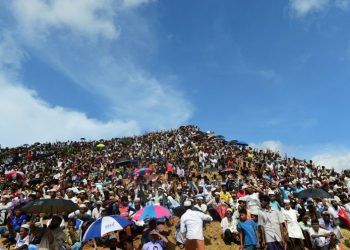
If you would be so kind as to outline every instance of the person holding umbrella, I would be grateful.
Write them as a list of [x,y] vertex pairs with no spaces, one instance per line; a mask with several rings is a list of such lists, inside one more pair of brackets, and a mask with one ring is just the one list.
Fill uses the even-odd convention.
[[56,215],[55,214],[52,218],[50,225],[46,228],[40,228],[36,227],[34,223],[30,222],[28,223],[30,226],[30,230],[33,234],[35,236],[39,238],[41,238],[40,244],[38,245],[38,249],[43,250],[59,250],[64,249],[67,238],[65,234],[60,226],[62,222],[62,218]]

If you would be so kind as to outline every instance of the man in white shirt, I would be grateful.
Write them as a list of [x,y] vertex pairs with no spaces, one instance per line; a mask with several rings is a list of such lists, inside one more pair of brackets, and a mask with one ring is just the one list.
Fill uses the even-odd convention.
[[285,221],[286,221],[289,240],[288,241],[288,248],[291,249],[304,249],[304,245],[303,242],[304,238],[303,233],[297,219],[298,217],[298,212],[295,210],[291,208],[290,200],[284,200],[285,207],[283,208],[282,209],[282,213]]
[[203,204],[203,202],[204,198],[201,196],[197,197],[196,200],[197,204],[194,207],[203,212],[204,213],[208,212],[207,211],[207,205]]
[[313,220],[315,221],[312,221],[312,226],[309,230],[309,233],[313,248],[322,249],[330,249],[331,240],[333,233],[320,227],[319,223],[317,220]]
[[95,219],[99,219],[101,216],[101,214],[104,209],[102,206],[102,201],[97,201],[96,206],[92,211],[92,218]]
[[231,208],[227,209],[225,216],[221,221],[221,225],[223,236],[225,242],[231,244],[229,243],[233,242],[238,239],[239,238],[237,238],[239,234],[237,230],[237,226],[235,221],[232,216],[233,214],[233,212]]
[[203,231],[203,221],[212,221],[212,217],[203,213],[198,211],[191,210],[191,201],[185,201],[184,205],[188,210],[181,216],[180,223],[180,232],[184,235],[186,235],[185,249],[188,250],[198,249],[199,250],[205,250]]

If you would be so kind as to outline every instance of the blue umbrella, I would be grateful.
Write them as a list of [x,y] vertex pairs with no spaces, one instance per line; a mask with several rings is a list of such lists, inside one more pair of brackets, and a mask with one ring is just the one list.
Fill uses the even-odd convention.
[[83,241],[87,241],[92,239],[95,238],[100,238],[104,235],[110,232],[121,230],[122,230],[129,225],[133,223],[128,220],[120,216],[116,215],[112,215],[110,216],[105,216],[99,219],[92,223],[86,231],[83,238]]
[[237,145],[244,146],[248,146],[249,144],[243,141],[239,141],[235,144]]

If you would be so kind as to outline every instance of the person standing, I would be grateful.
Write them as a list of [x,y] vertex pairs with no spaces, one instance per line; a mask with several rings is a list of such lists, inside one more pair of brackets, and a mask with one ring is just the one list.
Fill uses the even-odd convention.
[[248,220],[247,217],[247,210],[242,208],[239,212],[239,217],[240,221],[237,226],[237,230],[239,231],[240,235],[240,249],[243,250],[254,250],[260,247],[257,239],[259,238],[257,225],[254,220]]
[[260,198],[261,207],[263,208],[259,212],[258,218],[258,222],[262,235],[263,240],[262,243],[262,248],[266,245],[268,250],[284,250],[286,245],[284,219],[282,214],[280,211],[273,209],[269,206],[269,197],[265,195]]
[[192,205],[190,201],[185,201],[184,205],[187,209],[185,213],[181,216],[180,223],[180,232],[186,236],[185,247],[186,250],[205,250],[203,231],[203,221],[207,221],[209,222],[213,220],[211,216],[205,214],[199,211],[195,211],[191,209],[191,205]]
[[297,219],[298,215],[297,211],[291,208],[290,200],[284,200],[285,207],[283,208],[282,209],[282,213],[284,217],[285,221],[287,225],[288,237],[289,237],[288,241],[288,245],[287,249],[304,249],[304,246],[303,242],[304,238],[303,233]]

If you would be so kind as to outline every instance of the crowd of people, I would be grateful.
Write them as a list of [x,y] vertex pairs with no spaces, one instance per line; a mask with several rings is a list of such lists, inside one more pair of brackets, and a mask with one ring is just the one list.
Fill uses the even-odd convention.
[[[176,240],[180,248],[193,249],[205,249],[205,236],[203,229],[214,220],[221,222],[222,239],[227,245],[236,244],[242,249],[327,249],[336,248],[342,236],[340,227],[349,227],[350,209],[350,171],[337,172],[333,169],[315,165],[312,161],[301,160],[284,156],[277,152],[254,149],[225,139],[210,132],[202,132],[197,126],[183,126],[174,130],[148,133],[142,136],[96,141],[87,141],[83,138],[79,141],[48,143],[37,143],[14,148],[0,148],[0,187],[1,191],[0,214],[0,232],[5,244],[13,244],[16,250],[23,249],[78,250],[89,244],[114,249],[165,249],[169,240],[170,227],[174,226]],[[144,221],[133,221],[132,225],[121,231],[111,232],[90,242],[82,242],[83,234],[92,222],[102,217],[116,214],[131,220],[137,211],[146,206],[157,204],[166,207],[176,215],[181,207],[178,223],[168,218],[154,218]],[[21,208],[32,201],[45,198],[70,200],[79,205],[79,210],[66,214],[26,214]],[[322,189],[331,195],[331,199],[315,198],[298,198],[298,193],[309,188]],[[23,176],[16,175],[8,176],[9,171],[23,172]],[[142,235],[140,245],[135,244],[136,235]]]

